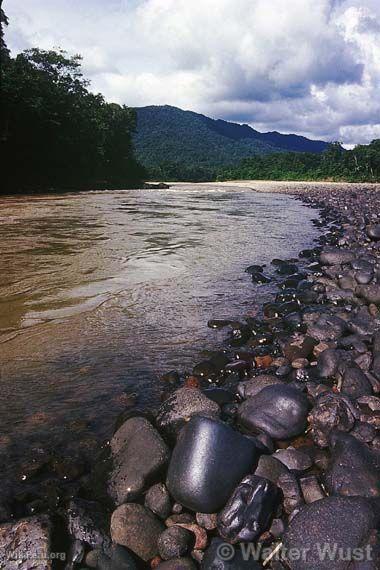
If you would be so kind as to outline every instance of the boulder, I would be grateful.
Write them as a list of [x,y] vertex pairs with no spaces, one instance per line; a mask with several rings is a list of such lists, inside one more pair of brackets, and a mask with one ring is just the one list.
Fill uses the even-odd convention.
[[345,432],[349,432],[354,426],[356,418],[360,416],[360,411],[357,406],[355,407],[347,397],[331,392],[324,392],[317,397],[313,408],[309,415],[309,422],[312,429],[311,433],[314,441],[320,448],[328,447],[329,436],[332,431],[336,429]]
[[278,498],[278,489],[270,480],[254,475],[248,475],[240,483],[231,496],[224,508],[219,514],[218,519],[218,530],[221,537],[233,543],[240,542],[252,542],[267,529],[276,507]]
[[367,303],[380,304],[380,284],[373,283],[375,284],[370,284],[358,286],[355,292],[361,297],[367,301]]
[[239,382],[237,389],[238,393],[242,398],[246,399],[252,397],[256,395],[264,388],[268,386],[279,384],[284,384],[284,381],[277,377],[273,375],[267,374],[263,374],[246,381]]
[[376,241],[380,240],[380,224],[373,224],[375,225],[371,225],[367,226],[366,230],[368,237],[372,240]]
[[177,501],[193,511],[205,513],[213,513],[218,511],[224,506],[230,495],[243,476],[252,471],[257,459],[257,451],[254,442],[220,421],[205,417],[196,416],[191,419],[181,432],[171,458],[167,478],[167,486],[171,494]]
[[40,515],[5,524],[0,524],[0,568],[7,570],[51,570],[52,566],[51,547],[51,526],[50,519],[45,515]]
[[363,396],[368,396],[373,394],[372,387],[369,381],[363,371],[357,366],[351,365],[346,369],[344,373],[342,382],[341,393],[348,396],[354,400]]
[[264,431],[274,439],[281,440],[287,439],[301,434],[306,429],[306,420],[308,409],[308,401],[305,395],[298,389],[290,385],[275,385],[266,387],[258,394],[254,397],[247,400],[240,405],[238,411],[238,416],[240,424],[246,429],[253,432],[258,431]]
[[[367,500],[357,497],[328,497],[304,506],[292,519],[283,537],[284,551],[288,553],[287,564],[291,570],[347,570],[350,566],[350,561],[347,557],[353,549],[360,548],[365,549],[370,534],[376,524],[374,514]],[[290,555],[299,552],[300,557]]]
[[119,506],[113,513],[111,519],[111,535],[113,542],[126,547],[143,560],[147,561],[158,555],[158,540],[165,527],[161,521],[155,517],[151,511],[139,504],[130,503]]
[[361,442],[352,435],[339,432],[334,432],[330,438],[331,459],[327,470],[325,474],[325,486],[331,495],[373,497],[380,497],[380,454],[371,451],[367,445]]
[[110,477],[108,488],[109,493],[117,505],[136,499],[146,487],[150,483],[163,471],[169,460],[169,449],[156,429],[144,417],[135,417],[126,421],[113,436],[111,443],[114,467]]
[[325,248],[320,256],[320,260],[323,265],[339,265],[349,263],[355,259],[355,255],[352,251],[343,249],[335,248]]
[[94,501],[89,501],[76,498],[70,501],[67,511],[67,521],[68,531],[71,537],[87,545],[93,549],[101,548],[105,550],[110,546],[110,540],[107,527],[108,523],[107,515],[101,505]]
[[180,388],[173,393],[160,407],[156,420],[158,428],[168,435],[176,437],[181,429],[190,418],[195,415],[206,415],[210,417],[217,418],[220,414],[220,408],[217,403],[213,401],[205,395],[199,389],[189,388]]

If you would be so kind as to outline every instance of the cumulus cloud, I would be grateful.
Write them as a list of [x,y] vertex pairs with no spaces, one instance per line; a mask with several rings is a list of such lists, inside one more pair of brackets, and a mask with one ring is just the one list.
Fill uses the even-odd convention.
[[301,133],[311,137],[342,141],[347,144],[364,143],[380,136],[380,4],[377,0],[168,0],[29,0],[14,0],[3,3],[10,20],[7,41],[14,52],[37,45],[46,49],[59,46],[84,56],[84,72],[91,79],[93,90],[103,92],[107,99],[134,106],[154,104],[170,104],[230,120],[249,123],[260,130],[276,130]]

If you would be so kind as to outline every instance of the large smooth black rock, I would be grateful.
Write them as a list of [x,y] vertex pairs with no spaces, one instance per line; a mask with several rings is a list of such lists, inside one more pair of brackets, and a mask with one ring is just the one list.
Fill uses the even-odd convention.
[[330,494],[349,496],[380,497],[380,456],[371,451],[367,445],[359,441],[352,435],[339,432],[334,432],[330,438],[331,460],[325,476],[325,485]]
[[[361,547],[364,549],[370,534],[376,523],[374,514],[367,500],[357,497],[328,497],[305,506],[299,512],[291,521],[283,539],[285,551],[290,554],[287,560],[290,570],[346,570],[351,567],[350,562],[346,557],[350,550]],[[329,549],[332,554],[332,559],[329,555],[322,557],[323,549]],[[295,555],[291,560],[291,552],[302,554],[297,560]],[[342,551],[346,556],[339,556]]]
[[263,431],[269,434],[273,439],[282,440],[297,436],[305,430],[308,407],[308,401],[305,395],[298,389],[290,385],[273,385],[265,388],[254,397],[247,400],[240,405],[238,411],[238,416],[240,424],[245,428],[253,432],[258,431]]
[[221,536],[232,543],[241,542],[252,542],[267,529],[275,509],[278,497],[278,488],[270,480],[254,475],[249,475],[244,478],[235,490],[224,508],[218,516],[218,529]]
[[257,451],[254,442],[220,421],[205,417],[198,416],[192,418],[181,432],[173,452],[168,471],[167,484],[169,491],[176,501],[196,512],[211,513],[219,511],[225,504],[236,486],[245,475],[253,470],[257,457]]

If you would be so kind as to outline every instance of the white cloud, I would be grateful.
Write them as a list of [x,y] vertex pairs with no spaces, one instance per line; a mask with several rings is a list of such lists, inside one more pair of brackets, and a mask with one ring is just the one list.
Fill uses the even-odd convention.
[[10,26],[7,36],[10,47],[16,51],[35,45],[45,48],[57,46],[84,55],[84,70],[91,80],[93,89],[103,92],[108,99],[136,106],[152,104],[170,104],[241,122],[247,122],[262,130],[281,130],[334,140],[342,140],[347,144],[367,142],[380,134],[380,5],[377,0],[170,0],[42,0],[12,0],[3,4],[10,19]]

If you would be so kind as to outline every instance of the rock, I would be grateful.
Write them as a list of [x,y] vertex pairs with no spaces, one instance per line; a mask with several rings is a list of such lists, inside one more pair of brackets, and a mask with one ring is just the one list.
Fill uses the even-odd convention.
[[189,531],[193,534],[195,541],[194,550],[203,550],[206,548],[208,540],[207,533],[204,528],[194,523],[182,523],[177,525]]
[[[203,394],[211,400],[216,403],[220,406],[222,406],[226,404],[233,403],[235,400],[234,394],[228,390],[221,388],[208,388],[203,391]],[[237,361],[236,364],[244,364],[240,361]]]
[[246,399],[255,396],[265,387],[274,385],[283,384],[284,382],[276,376],[268,374],[262,374],[252,378],[252,379],[240,382],[239,383],[237,389],[238,393],[242,398]]
[[359,367],[355,366],[351,366],[347,368],[343,376],[342,386],[341,393],[348,396],[354,400],[363,396],[367,396],[372,395],[372,387],[370,383],[365,375]]
[[335,248],[325,248],[320,256],[320,260],[323,265],[339,265],[349,263],[355,259],[355,255],[352,251],[348,250],[341,249]]
[[278,487],[281,489],[283,496],[283,508],[285,512],[289,515],[296,509],[298,509],[303,503],[303,501],[297,479],[294,474],[288,471],[286,474],[282,474],[279,478],[277,482]]
[[171,395],[161,406],[158,413],[156,421],[159,429],[163,431],[170,436],[176,436],[188,420],[195,415],[207,415],[215,418],[220,415],[220,409],[218,405],[207,397],[199,389],[181,388]]
[[276,459],[274,455],[266,456],[268,455],[264,455],[260,457],[257,467],[255,471],[255,475],[268,479],[273,483],[277,485],[279,479],[281,475],[288,474],[289,472],[288,468],[282,463]]
[[190,558],[179,558],[175,559],[169,560],[162,563],[157,566],[157,570],[196,570],[197,566]]
[[163,471],[169,460],[169,449],[158,432],[145,418],[136,417],[128,420],[120,427],[111,440],[111,444],[114,466],[109,482],[108,489],[110,495],[117,505],[136,499],[146,487],[150,483]]
[[[359,498],[328,497],[303,507],[300,511],[291,521],[283,537],[285,552],[298,552],[302,554],[298,559],[292,559],[289,555],[287,562],[291,570],[347,570],[349,566],[349,559],[347,562],[347,552],[353,549],[365,546],[371,531],[375,526],[375,519],[373,511],[365,499]],[[333,559],[328,556],[321,556],[322,548],[329,548]],[[346,556],[334,555],[334,551],[338,553],[340,548]]]
[[357,287],[356,292],[359,296],[365,299],[368,303],[372,303],[376,305],[380,304],[380,284],[370,284]]
[[330,438],[331,460],[325,475],[325,485],[330,494],[346,496],[380,497],[380,455],[373,452],[364,444],[351,435],[339,432],[334,432]]
[[320,354],[318,358],[317,371],[320,378],[329,378],[334,377],[338,369],[339,364],[340,360],[340,355],[338,351],[333,349],[327,349]]
[[173,558],[178,558],[184,555],[190,551],[194,542],[193,534],[187,530],[179,526],[174,525],[172,527],[165,529],[158,539],[158,548],[159,554],[165,561]]
[[302,472],[307,470],[312,466],[312,462],[310,456],[298,449],[291,447],[286,448],[288,449],[281,449],[275,453],[275,458],[282,463],[291,471]]
[[305,503],[309,504],[318,500],[323,499],[325,495],[315,475],[309,475],[300,479],[300,484],[302,493]]
[[319,395],[315,401],[315,405],[309,415],[309,422],[312,428],[311,433],[314,441],[320,448],[328,447],[328,441],[330,433],[335,429],[346,432],[350,431],[354,426],[356,417],[359,417],[359,409],[354,407],[348,398],[341,395],[330,392],[326,392]]
[[87,545],[93,549],[107,549],[110,545],[110,540],[107,527],[108,523],[107,515],[104,511],[104,509],[98,502],[76,498],[70,501],[67,511],[68,531],[73,538]]
[[218,420],[198,416],[191,419],[180,434],[170,462],[167,479],[167,486],[172,496],[179,502],[188,508],[196,512],[211,513],[217,512],[227,501],[231,493],[242,477],[252,470],[256,460],[256,447],[252,441]]
[[275,509],[278,497],[278,492],[277,488],[270,480],[254,475],[249,475],[244,478],[235,490],[224,508],[220,513],[218,517],[218,530],[221,537],[233,543],[240,542],[252,542],[267,529]]
[[201,564],[201,570],[260,570],[261,566],[250,557],[245,561],[240,548],[236,548],[230,544],[226,544],[221,538],[213,538],[209,547],[206,551]]
[[113,513],[111,519],[111,536],[113,541],[117,544],[124,546],[130,550],[143,560],[148,561],[158,554],[158,538],[165,529],[163,523],[156,518],[151,511],[139,504],[130,503],[119,506]]
[[166,487],[163,483],[158,483],[149,489],[145,496],[145,500],[144,505],[148,508],[155,514],[164,520],[170,515],[172,506],[171,507],[171,503],[170,496]]
[[206,513],[196,513],[196,520],[198,524],[199,525],[207,530],[214,530],[217,526],[217,513],[208,514]]
[[297,359],[302,358],[307,358],[311,355],[316,344],[315,340],[308,336],[306,336],[296,333],[282,345],[282,349],[285,357],[291,362]]
[[380,240],[380,224],[375,224],[377,225],[373,225],[367,226],[366,231],[369,238],[375,241]]
[[240,405],[238,411],[238,416],[240,424],[245,428],[251,431],[264,431],[274,439],[278,440],[291,438],[296,436],[303,432],[306,427],[306,418],[308,410],[308,402],[306,396],[295,387],[288,385],[275,385],[266,387],[258,394],[254,397],[247,400]]
[[[137,566],[132,556],[127,549],[122,546],[116,544],[111,547],[110,556],[105,555],[103,552],[99,552],[96,559],[96,566],[91,566],[101,570],[137,570]],[[87,557],[86,562],[88,566]]]
[[310,323],[307,329],[310,336],[320,342],[335,340],[339,339],[344,333],[346,329],[347,325],[343,320],[336,316],[327,314],[322,314],[315,323]]
[[40,515],[0,525],[0,568],[7,570],[51,570],[52,566],[51,561],[51,526],[50,519],[45,515]]

